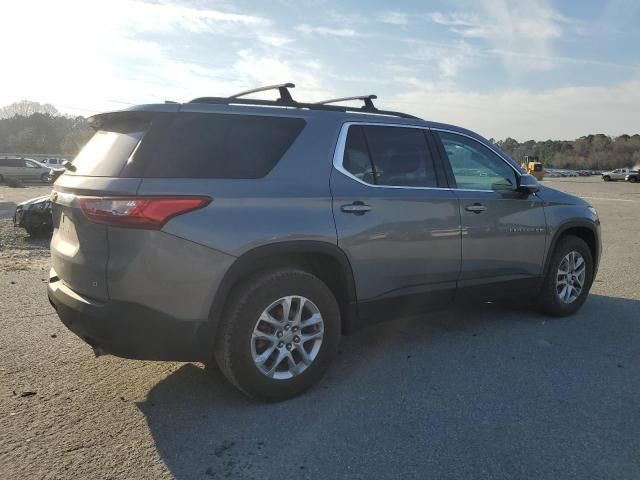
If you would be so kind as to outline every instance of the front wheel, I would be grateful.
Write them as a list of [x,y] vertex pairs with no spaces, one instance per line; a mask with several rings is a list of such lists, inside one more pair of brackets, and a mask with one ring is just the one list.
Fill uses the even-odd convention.
[[538,301],[538,304],[542,311],[551,315],[560,317],[570,315],[578,311],[587,298],[593,279],[593,257],[590,249],[584,240],[574,236],[569,235],[560,239],[551,257],[549,266]]
[[611,180],[612,179],[608,176],[604,176],[603,179],[603,181],[607,182]]
[[225,377],[245,394],[262,400],[273,401],[285,400],[303,392],[321,379],[336,353],[340,336],[340,316],[338,304],[330,289],[318,278],[304,271],[293,269],[284,269],[258,273],[235,288],[218,329],[215,347],[215,359]]

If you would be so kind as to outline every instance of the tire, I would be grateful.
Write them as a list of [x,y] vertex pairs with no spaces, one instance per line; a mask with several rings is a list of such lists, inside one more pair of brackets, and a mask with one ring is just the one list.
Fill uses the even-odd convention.
[[[581,239],[570,234],[559,239],[555,249],[552,254],[547,272],[543,281],[543,285],[538,300],[538,306],[543,312],[553,316],[560,317],[568,316],[575,313],[580,309],[587,297],[593,281],[593,257],[590,249],[586,243]],[[576,252],[583,258],[585,265],[585,274],[582,289],[575,299],[569,303],[562,300],[557,290],[563,286],[557,286],[557,281],[561,264],[565,258],[572,252]]]
[[[297,396],[319,381],[326,371],[336,354],[341,332],[339,307],[332,292],[321,280],[309,273],[295,269],[280,269],[257,273],[235,287],[218,328],[214,350],[216,362],[224,376],[240,390],[249,396],[263,401],[280,401]],[[320,325],[296,327],[294,323],[285,333],[285,327],[272,327],[271,323],[260,323],[262,329],[267,328],[271,337],[285,334],[286,345],[281,341],[277,344],[271,340],[264,340],[268,346],[261,351],[268,359],[261,368],[275,368],[271,364],[281,367],[284,371],[273,370],[272,375],[294,375],[290,378],[272,378],[262,371],[253,357],[259,353],[255,334],[263,311],[275,312],[271,318],[277,318],[283,307],[278,301],[290,296],[307,299],[304,303],[293,299],[291,309],[296,312],[295,306],[305,304],[301,318],[310,318],[309,308],[313,307],[321,317]],[[309,363],[298,362],[296,368],[303,368],[299,373],[292,374],[287,368],[291,365],[287,358],[278,363],[281,354],[288,355],[284,350],[288,349],[292,359],[302,359],[299,349],[310,348],[309,357],[315,356]],[[299,336],[291,337],[296,329],[301,336],[314,337],[321,336],[319,347],[316,340],[301,341]],[[265,354],[271,347],[275,348],[272,354]],[[313,335],[307,335],[311,327]],[[323,333],[318,332],[322,326]],[[296,337],[298,344],[294,344]]]
[[603,181],[607,182],[611,180],[612,179],[608,176],[604,176],[603,179]]
[[4,179],[3,175],[0,174],[0,183],[1,185],[4,181]]
[[637,181],[637,178],[635,177],[630,177],[629,180],[629,182],[634,183],[638,182]]

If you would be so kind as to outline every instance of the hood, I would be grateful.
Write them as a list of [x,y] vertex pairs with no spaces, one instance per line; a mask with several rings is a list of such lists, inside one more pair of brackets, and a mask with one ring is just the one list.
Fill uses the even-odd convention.
[[44,195],[46,196],[42,196],[30,199],[20,203],[16,206],[23,207],[29,207],[32,205],[43,202],[50,201],[50,195]]
[[583,199],[577,196],[569,194],[541,184],[539,192],[537,194],[542,200],[548,203],[572,205],[589,207],[590,203]]

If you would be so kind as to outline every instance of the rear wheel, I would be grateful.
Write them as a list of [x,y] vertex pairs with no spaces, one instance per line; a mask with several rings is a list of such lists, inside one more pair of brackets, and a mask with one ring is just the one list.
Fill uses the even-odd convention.
[[586,299],[593,280],[593,256],[586,242],[577,237],[569,235],[560,239],[552,255],[549,266],[538,302],[539,307],[546,313],[555,316],[568,316],[578,311]]
[[252,397],[270,401],[284,400],[298,395],[320,380],[326,371],[337,350],[340,336],[340,315],[336,299],[328,287],[315,276],[301,270],[288,269],[263,272],[252,277],[235,288],[218,330],[215,348],[215,359],[220,369],[227,379],[243,392]]
[[637,181],[637,178],[635,177],[630,177],[629,180],[629,182],[634,183],[638,182]]

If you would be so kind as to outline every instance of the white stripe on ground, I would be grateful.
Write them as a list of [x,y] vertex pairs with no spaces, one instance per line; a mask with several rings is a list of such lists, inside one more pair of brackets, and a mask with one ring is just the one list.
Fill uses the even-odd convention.
[[592,197],[582,196],[580,197],[584,199],[594,200],[611,201],[630,202],[634,202],[637,200],[631,199],[624,199],[612,198],[596,197]]

